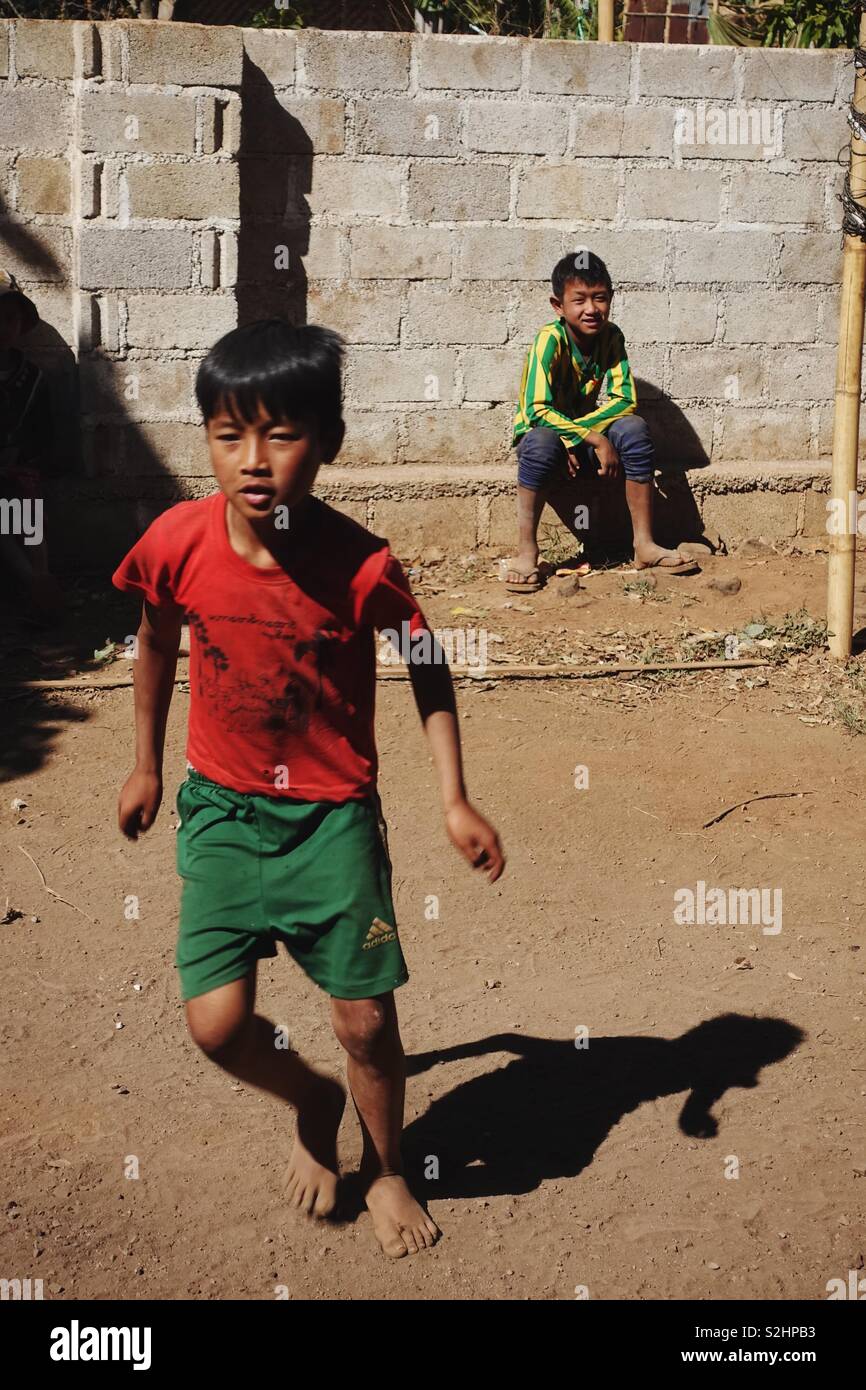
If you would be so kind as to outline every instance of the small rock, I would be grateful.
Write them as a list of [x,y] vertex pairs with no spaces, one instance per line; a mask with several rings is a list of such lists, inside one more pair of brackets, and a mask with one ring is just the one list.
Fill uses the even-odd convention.
[[561,577],[551,581],[550,586],[552,592],[558,597],[565,598],[570,597],[576,594],[580,591],[580,584],[577,575],[570,575]]
[[748,558],[760,558],[769,556],[775,553],[773,547],[759,539],[753,538],[749,538],[739,543],[736,547],[736,553],[740,556]]
[[742,587],[742,583],[739,577],[735,576],[727,578],[715,578],[708,580],[705,587],[724,595],[733,595],[738,593]]
[[10,804],[12,810],[18,812],[26,808],[27,802],[20,798],[14,798]]
[[423,563],[440,563],[444,558],[444,553],[439,546],[431,546],[422,550],[420,557]]
[[714,1262],[709,1262],[707,1266],[709,1269],[718,1271],[722,1268],[718,1263]]
[[501,987],[501,982],[497,980],[485,980],[485,988],[492,989]]

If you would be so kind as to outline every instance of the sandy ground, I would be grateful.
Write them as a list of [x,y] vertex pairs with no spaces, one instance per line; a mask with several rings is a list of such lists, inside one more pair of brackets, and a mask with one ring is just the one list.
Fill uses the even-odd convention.
[[[621,680],[463,683],[459,691],[471,795],[499,827],[510,862],[495,888],[476,881],[445,842],[427,754],[405,683],[382,685],[378,729],[400,930],[413,978],[397,997],[410,1066],[405,1147],[410,1176],[445,1233],[435,1251],[392,1264],[378,1253],[367,1218],[312,1226],[285,1211],[281,1188],[293,1123],[279,1105],[222,1075],[187,1040],[172,962],[177,895],[171,794],[155,828],[138,846],[123,844],[114,827],[114,805],[132,745],[130,690],[16,699],[0,816],[1,892],[14,917],[0,927],[3,1200],[0,1275],[43,1278],[46,1298],[273,1298],[279,1286],[293,1299],[571,1299],[582,1288],[594,1299],[825,1299],[827,1281],[864,1266],[866,1189],[863,908],[864,741],[840,725],[838,679],[822,656],[805,654],[761,670]],[[514,611],[486,563],[426,567],[413,577],[434,622],[470,623],[452,608],[469,607],[497,635],[502,659],[568,659],[579,665],[667,650],[694,633],[725,633],[823,602],[822,558],[751,553],[715,561],[665,595],[625,593],[621,576],[596,575],[569,599],[549,592]],[[323,998],[283,955],[260,968],[260,1007],[313,1063],[341,1072]],[[702,881],[711,886],[782,889],[782,930],[675,922],[674,892]],[[21,674],[67,674],[77,663],[56,645],[28,638],[3,659]],[[170,788],[183,776],[184,690],[173,704],[167,763]],[[104,595],[90,626],[119,641],[129,629],[129,608],[105,607]],[[352,1115],[342,1125],[344,1168],[350,1173],[360,1151]],[[757,801],[704,828],[719,811],[755,795],[794,791],[804,795]],[[743,588],[733,597],[707,590],[707,578],[737,573]],[[131,894],[141,901],[138,921],[123,915]],[[589,787],[575,787],[575,767],[588,769]]]

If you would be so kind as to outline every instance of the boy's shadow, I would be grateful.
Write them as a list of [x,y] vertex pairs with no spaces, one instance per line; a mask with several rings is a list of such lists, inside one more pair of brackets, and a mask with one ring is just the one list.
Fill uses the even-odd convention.
[[[788,1057],[806,1036],[802,1030],[786,1020],[726,1014],[704,1022],[672,1041],[647,1037],[592,1037],[584,1050],[572,1041],[503,1034],[408,1058],[409,1075],[417,1075],[439,1064],[499,1052],[514,1053],[514,1061],[462,1083],[433,1102],[404,1132],[404,1150],[414,1187],[428,1197],[476,1197],[529,1192],[546,1179],[576,1176],[587,1167],[614,1125],[642,1103],[683,1091],[688,1093],[678,1118],[681,1133],[698,1138],[714,1138],[719,1126],[710,1109],[730,1087],[757,1087],[761,1068]],[[422,1180],[433,1155],[439,1160],[438,1181]]]

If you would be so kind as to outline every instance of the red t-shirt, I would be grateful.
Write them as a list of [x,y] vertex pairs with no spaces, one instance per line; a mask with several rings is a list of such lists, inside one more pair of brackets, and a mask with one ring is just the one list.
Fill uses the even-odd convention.
[[374,728],[376,658],[374,628],[413,632],[427,627],[400,565],[385,542],[318,499],[311,497],[296,551],[285,566],[254,567],[232,550],[226,528],[226,497],[219,492],[203,500],[178,503],[155,520],[117,568],[111,582],[122,591],[139,591],[153,606],[176,605],[186,610],[190,628],[190,704],[187,759],[203,775],[234,790],[311,801],[340,802],[364,797],[375,787],[377,767]]

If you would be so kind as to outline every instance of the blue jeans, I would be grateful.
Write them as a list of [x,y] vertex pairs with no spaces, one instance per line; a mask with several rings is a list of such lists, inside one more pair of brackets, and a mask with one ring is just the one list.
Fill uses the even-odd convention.
[[[566,447],[560,435],[553,428],[532,427],[517,443],[519,484],[535,491],[548,487],[563,476],[568,476]],[[625,478],[648,483],[652,478],[654,469],[654,448],[646,422],[634,413],[616,419],[607,427],[606,436],[619,454]],[[597,456],[592,446],[582,443],[574,450],[582,468],[597,472]]]

